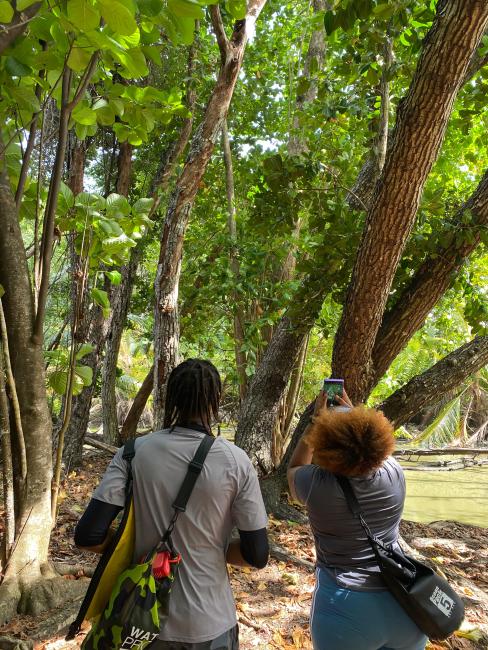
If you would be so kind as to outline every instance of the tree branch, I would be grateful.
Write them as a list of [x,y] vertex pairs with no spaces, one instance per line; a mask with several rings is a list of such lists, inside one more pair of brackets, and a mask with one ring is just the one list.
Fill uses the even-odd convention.
[[221,60],[224,65],[229,51],[229,41],[226,35],[222,19],[219,5],[215,4],[210,6],[209,10],[212,24],[219,48],[221,56]]
[[17,37],[21,35],[32,18],[36,15],[40,8],[42,3],[37,1],[22,12],[15,11],[13,19],[8,26],[2,25],[0,27],[0,55],[12,44]]
[[431,310],[445,293],[462,265],[479,244],[481,235],[481,229],[488,224],[488,169],[476,189],[471,196],[456,213],[452,223],[459,228],[466,213],[471,214],[471,222],[467,226],[471,235],[459,242],[457,237],[449,244],[443,247],[436,245],[434,254],[427,257],[410,280],[391,309],[384,316],[373,350],[374,374],[371,378],[367,391],[368,393],[382,376],[413,335],[424,323]]
[[398,427],[407,422],[417,413],[429,404],[436,403],[446,392],[455,388],[473,374],[488,363],[488,336],[478,336],[445,357],[425,372],[412,378],[409,382],[389,396],[379,407],[393,424]]

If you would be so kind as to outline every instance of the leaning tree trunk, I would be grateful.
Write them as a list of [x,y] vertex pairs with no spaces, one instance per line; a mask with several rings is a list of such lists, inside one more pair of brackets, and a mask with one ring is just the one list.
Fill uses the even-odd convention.
[[353,401],[361,401],[366,398],[373,371],[372,352],[395,273],[414,222],[425,182],[440,149],[454,102],[470,62],[488,23],[488,3],[477,0],[451,0],[438,3],[434,23],[425,40],[423,50],[407,96],[399,104],[396,123],[386,161],[366,221],[333,351],[333,375],[343,377]]
[[15,494],[16,504],[16,543],[8,562],[0,592],[0,622],[7,620],[16,611],[22,595],[21,608],[27,611],[39,600],[39,605],[46,604],[48,593],[43,594],[42,589],[38,587],[46,567],[51,526],[50,486],[52,473],[51,420],[46,396],[44,362],[41,344],[33,342],[34,306],[28,267],[14,199],[6,173],[3,167],[0,171],[0,283],[6,291],[3,300],[13,372],[20,404],[28,470],[23,490]]
[[[381,378],[395,358],[406,345],[415,332],[422,327],[429,313],[452,283],[462,265],[479,244],[482,231],[488,224],[488,170],[475,191],[454,217],[453,221],[467,236],[460,241],[457,235],[451,243],[443,247],[437,246],[434,255],[427,257],[410,280],[391,309],[385,313],[373,350],[374,374],[368,387],[368,393]],[[471,217],[467,224],[463,223],[463,218],[467,213]]]
[[406,384],[386,399],[379,407],[397,428],[407,422],[426,406],[439,400],[446,392],[455,388],[488,363],[488,336],[479,336],[448,355],[442,359],[422,374],[414,377]]
[[188,157],[169,201],[161,239],[161,246],[155,285],[156,304],[155,309],[155,353],[154,398],[155,428],[163,427],[167,378],[177,361],[179,340],[178,291],[184,235],[200,183],[217,141],[229,107],[242,63],[248,36],[267,0],[249,0],[246,19],[236,22],[231,38],[227,40],[218,6],[211,6],[210,11],[221,55],[222,62],[217,81],[207,105],[203,119],[192,140]]

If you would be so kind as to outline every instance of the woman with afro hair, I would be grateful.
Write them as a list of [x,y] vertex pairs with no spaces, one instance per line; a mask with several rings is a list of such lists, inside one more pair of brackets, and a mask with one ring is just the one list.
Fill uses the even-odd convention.
[[353,407],[346,393],[336,398],[342,408],[327,408],[326,396],[322,391],[316,400],[313,418],[292,455],[288,469],[288,481],[292,497],[306,506],[316,548],[316,584],[312,604],[310,622],[314,650],[424,650],[427,639],[386,588],[372,550],[358,519],[351,514],[343,492],[335,476],[342,475],[350,480],[372,534],[387,544],[397,545],[400,521],[405,499],[405,481],[402,468],[391,455],[394,447],[393,427],[381,412],[361,406]]

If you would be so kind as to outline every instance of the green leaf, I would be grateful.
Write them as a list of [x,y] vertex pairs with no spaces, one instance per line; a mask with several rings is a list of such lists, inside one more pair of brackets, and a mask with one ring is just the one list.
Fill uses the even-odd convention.
[[132,35],[137,29],[137,25],[133,13],[123,4],[117,0],[99,0],[99,4],[101,4],[102,8],[101,10],[102,16],[107,24],[116,34],[128,36]]
[[17,11],[21,12],[39,0],[17,0],[16,5]]
[[228,0],[226,3],[226,8],[233,18],[237,20],[241,20],[245,18],[247,9],[246,0]]
[[64,215],[73,207],[75,203],[74,196],[70,188],[63,182],[61,182],[58,197],[58,212]]
[[82,344],[75,356],[76,360],[80,360],[81,359],[85,356],[91,353],[95,348],[96,347],[92,345],[87,343],[83,343],[85,344]]
[[108,105],[100,108],[96,110],[96,114],[97,120],[102,126],[111,126],[115,121],[115,111],[112,105]]
[[107,271],[109,272],[105,272],[106,277],[109,279],[112,284],[117,286],[120,285],[122,277],[120,272],[116,271]]
[[32,69],[17,59],[11,56],[6,58],[5,68],[11,77],[18,77],[27,76],[32,73]]
[[67,63],[70,68],[76,72],[83,72],[86,68],[89,63],[91,56],[92,52],[84,46],[78,46],[75,44],[70,51]]
[[127,198],[120,194],[112,193],[106,198],[107,214],[109,216],[128,216],[130,213],[130,206],[127,200]]
[[93,369],[88,366],[79,365],[75,365],[75,375],[81,379],[84,386],[90,386],[93,380]]
[[141,198],[135,202],[132,207],[132,212],[135,214],[148,214],[150,211],[155,200],[151,198]]
[[194,19],[203,19],[205,15],[202,7],[197,0],[168,0],[168,10],[177,16],[193,18]]
[[5,291],[4,287],[0,284],[0,298],[2,298],[4,294],[5,296]]
[[10,23],[14,15],[14,10],[10,2],[6,0],[0,0],[0,23],[4,23],[6,24]]
[[9,93],[16,102],[21,110],[27,110],[33,112],[38,112],[40,109],[39,101],[31,87],[21,86],[9,87]]
[[110,314],[110,303],[107,292],[103,290],[94,287],[91,291],[91,296],[94,302],[101,307],[102,307],[102,311],[105,318],[107,318]]
[[96,124],[97,118],[97,114],[86,102],[82,102],[74,108],[72,113],[72,117],[74,121],[78,123],[83,125],[88,126]]
[[68,18],[76,28],[83,31],[96,30],[100,23],[100,13],[96,7],[88,0],[68,0],[67,5],[67,12]]
[[67,372],[62,370],[57,370],[49,375],[48,384],[58,395],[62,395],[66,394],[67,388],[67,383],[68,379]]

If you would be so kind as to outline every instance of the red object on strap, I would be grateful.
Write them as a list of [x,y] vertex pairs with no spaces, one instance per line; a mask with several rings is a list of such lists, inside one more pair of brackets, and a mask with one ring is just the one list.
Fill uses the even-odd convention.
[[152,571],[155,578],[159,579],[170,576],[171,571],[171,564],[178,564],[181,560],[180,554],[172,558],[169,551],[163,551],[158,553],[157,553],[153,561],[152,567]]

